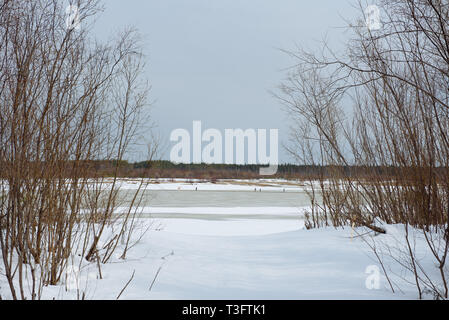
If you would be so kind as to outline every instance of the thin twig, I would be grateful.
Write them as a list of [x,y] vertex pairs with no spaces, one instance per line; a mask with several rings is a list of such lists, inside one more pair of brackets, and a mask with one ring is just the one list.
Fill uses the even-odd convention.
[[119,299],[122,294],[126,289],[133,279],[135,274],[135,270],[134,270],[131,277],[124,287],[122,289],[116,299],[116,300],[120,300]]
[[154,284],[162,268],[162,265],[161,265],[156,273],[156,274],[150,286],[149,291],[151,291]]

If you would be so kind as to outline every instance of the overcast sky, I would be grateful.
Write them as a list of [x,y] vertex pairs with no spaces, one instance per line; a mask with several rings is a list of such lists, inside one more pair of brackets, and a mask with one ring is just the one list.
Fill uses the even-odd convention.
[[[173,129],[184,128],[192,132],[192,120],[202,120],[203,129],[250,128],[279,129],[280,144],[288,140],[288,119],[281,109],[278,101],[270,94],[285,76],[285,69],[294,63],[281,49],[294,49],[296,45],[308,48],[318,47],[326,33],[333,46],[337,46],[345,39],[343,18],[355,17],[354,1],[348,0],[197,0],[106,0],[106,11],[101,14],[95,32],[101,37],[131,25],[137,27],[144,37],[148,68],[147,73],[152,86],[151,99],[155,101],[151,112],[167,148],[166,159],[170,148],[169,135]],[[280,145],[280,162],[292,161]]]

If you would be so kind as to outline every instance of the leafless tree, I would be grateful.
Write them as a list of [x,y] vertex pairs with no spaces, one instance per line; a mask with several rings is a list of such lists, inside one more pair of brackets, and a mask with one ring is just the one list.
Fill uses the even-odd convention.
[[[137,32],[130,28],[104,44],[98,41],[91,35],[91,24],[102,7],[97,0],[73,0],[69,11],[62,2],[51,0],[1,0],[0,5],[0,133],[0,246],[5,275],[14,299],[41,298],[44,286],[59,284],[73,256],[80,253],[88,262],[106,263],[118,246],[119,237],[131,237],[137,212],[131,210],[124,214],[117,215],[120,185],[117,180],[117,173],[129,147],[134,143],[145,120],[149,86],[143,78],[144,60]],[[114,169],[108,178],[95,170],[95,159],[114,162]],[[142,182],[129,208],[137,206],[140,199],[137,195],[146,185]],[[118,232],[105,232],[112,226],[118,226]],[[106,250],[98,247],[100,243],[107,243]]]
[[[318,158],[318,162],[326,168],[327,173],[321,182],[322,203],[319,208],[321,218],[338,227],[347,225],[368,227],[377,234],[387,232],[381,224],[400,224],[404,226],[404,241],[406,245],[408,269],[413,273],[420,299],[426,290],[432,292],[436,298],[448,299],[447,267],[446,262],[449,246],[449,2],[441,0],[394,0],[390,1],[377,1],[377,6],[382,9],[381,29],[374,30],[367,27],[364,11],[368,3],[358,2],[362,18],[348,25],[352,35],[343,55],[336,54],[326,43],[320,55],[304,51],[290,52],[297,64],[281,87],[280,99],[296,121],[303,124],[295,129],[296,141],[307,147],[299,150],[303,159]],[[420,230],[439,269],[439,280],[429,276],[433,272],[421,266],[412,242],[412,230]]]

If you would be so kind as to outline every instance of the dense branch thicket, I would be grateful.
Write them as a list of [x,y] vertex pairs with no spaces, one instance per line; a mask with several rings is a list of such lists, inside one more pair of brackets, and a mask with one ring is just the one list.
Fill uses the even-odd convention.
[[[382,28],[371,31],[365,24],[365,17],[349,26],[353,36],[348,44],[344,55],[333,53],[326,44],[322,56],[303,51],[291,53],[298,65],[282,85],[280,98],[297,123],[296,130],[292,135],[293,145],[290,150],[305,164],[335,166],[332,178],[322,177],[319,188],[323,195],[323,202],[308,216],[310,228],[326,225],[343,226],[366,226],[378,232],[386,232],[383,228],[375,227],[380,223],[405,225],[408,261],[404,264],[413,272],[420,298],[426,289],[431,291],[436,298],[448,298],[447,269],[446,263],[449,244],[449,121],[449,4],[447,0],[382,0],[376,2],[382,13]],[[423,269],[414,251],[410,228],[420,230],[436,263],[440,277],[437,283],[428,279],[429,269]],[[367,183],[357,176],[347,174],[342,168],[349,165],[371,168],[388,167],[394,172],[388,181],[379,175]],[[359,2],[362,14],[369,3]]]
[[[128,239],[131,231],[128,225],[135,215],[131,209],[119,219],[114,215],[119,189],[115,179],[105,187],[102,176],[92,176],[88,160],[101,159],[121,159],[138,133],[149,87],[142,79],[143,62],[138,38],[133,30],[126,30],[104,45],[89,36],[92,18],[102,9],[96,0],[70,1],[77,11],[69,11],[61,1],[47,0],[0,0],[0,162],[1,166],[0,199],[0,245],[3,268],[13,299],[40,298],[44,286],[59,284],[63,279],[64,272],[78,254],[90,261],[106,262],[117,247],[120,239]],[[105,231],[115,220],[121,226],[109,242],[104,239]],[[116,177],[120,164],[117,160],[112,176]],[[103,249],[98,246],[105,241],[107,245]],[[140,199],[135,196],[133,202]]]

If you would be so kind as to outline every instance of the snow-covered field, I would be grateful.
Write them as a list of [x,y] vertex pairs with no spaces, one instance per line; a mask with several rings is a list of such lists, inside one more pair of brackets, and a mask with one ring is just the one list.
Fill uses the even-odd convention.
[[[305,184],[298,181],[291,181],[280,179],[265,179],[253,180],[231,179],[222,179],[212,182],[207,180],[191,179],[145,179],[142,181],[146,184],[146,188],[150,190],[179,190],[220,191],[252,191],[297,192],[304,191]],[[140,179],[133,179],[121,179],[119,184],[122,189],[134,189],[138,187],[141,181]]]
[[[223,201],[215,200],[214,206],[170,206],[170,202],[142,208],[145,217],[143,221],[153,226],[129,253],[126,261],[115,259],[102,267],[103,280],[97,279],[96,265],[92,265],[75,273],[76,282],[66,290],[64,285],[45,288],[44,299],[70,299],[76,297],[76,287],[86,292],[86,299],[115,299],[131,278],[130,282],[119,299],[413,299],[418,298],[413,286],[405,284],[393,295],[384,276],[380,273],[379,288],[369,289],[366,282],[370,275],[365,272],[373,266],[380,267],[366,244],[349,228],[344,230],[331,228],[305,231],[302,216],[307,206],[273,205],[261,203],[259,199],[269,193],[281,195],[287,192],[302,194],[302,187],[275,181],[259,183],[255,193],[253,182],[247,183],[243,182],[218,184],[181,181],[159,181],[151,186],[156,190],[172,190],[191,198],[193,190],[200,192],[195,196],[208,198],[208,191],[223,191]],[[246,206],[235,207],[227,205],[231,192],[252,191],[254,198],[249,197]],[[7,284],[3,279],[0,283],[0,291],[4,299],[8,297]],[[134,181],[122,181],[124,188],[133,189]]]
[[[308,231],[301,229],[301,223],[284,224],[280,221],[273,220],[268,223],[259,221],[236,220],[221,222],[202,220],[171,219],[158,221],[166,227],[162,230],[149,232],[135,248],[130,252],[126,261],[116,260],[102,267],[103,280],[96,280],[95,266],[91,266],[92,276],[89,276],[89,269],[82,271],[79,276],[79,287],[87,292],[86,299],[115,299],[134,273],[133,279],[122,295],[120,299],[415,299],[417,296],[412,286],[403,292],[392,294],[387,285],[385,278],[381,276],[379,289],[369,290],[366,286],[366,280],[369,275],[365,273],[368,267],[376,264],[365,244],[356,238],[351,241],[351,230],[324,229]],[[45,298],[51,299],[74,298],[76,293],[75,286],[68,293],[61,287],[46,288]]]

